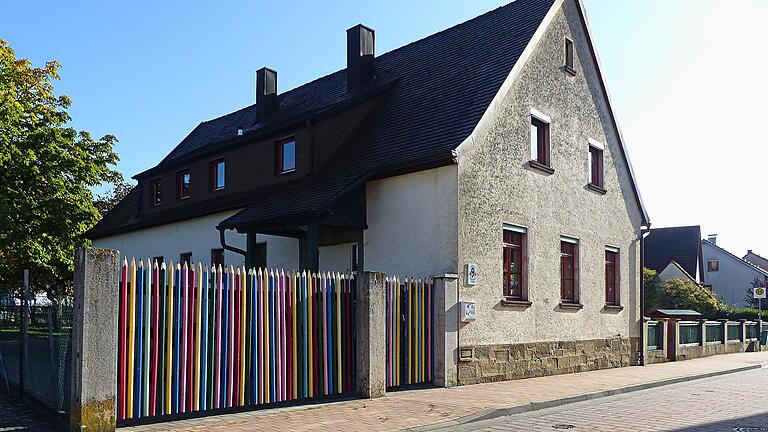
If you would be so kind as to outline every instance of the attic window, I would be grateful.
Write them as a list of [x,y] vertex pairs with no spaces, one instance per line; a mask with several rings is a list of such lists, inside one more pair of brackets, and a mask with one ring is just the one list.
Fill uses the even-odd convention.
[[574,48],[573,41],[567,37],[565,38],[564,67],[565,71],[573,75],[577,74],[574,68]]
[[275,163],[277,174],[284,174],[294,172],[296,167],[296,156],[295,152],[296,148],[295,142],[295,138],[291,137],[276,142]]
[[161,179],[155,179],[150,182],[150,190],[149,203],[151,207],[159,206],[161,203]]
[[177,173],[177,195],[178,199],[186,199],[190,197],[191,175],[188,169]]
[[605,194],[604,185],[604,146],[595,140],[589,139],[589,152],[588,165],[589,181],[588,186],[592,189]]
[[717,260],[708,260],[707,271],[710,272],[718,272],[719,270],[719,261]]
[[554,170],[551,167],[550,150],[550,127],[551,119],[547,116],[531,108],[530,129],[530,146],[531,160],[529,164],[533,167],[543,170],[551,174]]

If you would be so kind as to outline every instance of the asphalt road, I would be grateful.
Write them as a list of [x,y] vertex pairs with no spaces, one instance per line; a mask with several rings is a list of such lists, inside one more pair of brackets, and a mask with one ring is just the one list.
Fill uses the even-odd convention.
[[581,431],[669,431],[702,432],[725,431],[747,432],[768,431],[768,368],[749,371],[694,381],[568,405],[560,407],[504,417],[450,428],[453,431],[556,431],[560,430]]

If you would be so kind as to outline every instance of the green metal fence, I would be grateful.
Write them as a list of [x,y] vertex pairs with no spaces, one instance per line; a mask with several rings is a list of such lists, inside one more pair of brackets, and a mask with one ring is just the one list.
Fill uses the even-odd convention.
[[648,349],[652,350],[657,349],[661,349],[663,345],[662,337],[663,331],[663,323],[658,322],[654,321],[647,322],[647,345]]
[[722,343],[723,339],[723,325],[719,322],[707,322],[706,325],[706,342],[715,342]]
[[679,325],[679,345],[694,344],[701,344],[701,325],[697,322],[681,322]]
[[736,322],[736,323],[729,322],[727,325],[727,341],[740,341],[742,336],[741,331],[741,323]]
[[746,323],[746,338],[749,339],[755,339],[759,337],[759,331],[757,323]]

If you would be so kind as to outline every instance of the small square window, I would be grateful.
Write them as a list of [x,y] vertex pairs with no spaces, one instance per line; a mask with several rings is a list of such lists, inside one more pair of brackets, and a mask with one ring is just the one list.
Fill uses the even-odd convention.
[[574,45],[572,40],[566,37],[565,40],[564,65],[564,69],[571,74],[575,74],[574,63]]
[[550,158],[550,124],[547,122],[533,115],[531,116],[530,131],[531,160],[547,167],[551,167]]
[[707,269],[708,272],[718,272],[719,270],[719,261],[717,260],[708,260],[708,264]]
[[158,206],[161,204],[162,194],[161,179],[155,179],[150,182],[150,193],[149,200],[150,206]]
[[296,165],[296,147],[294,138],[289,138],[276,142],[276,174],[283,174],[295,171]]
[[210,185],[211,191],[215,191],[219,190],[224,189],[225,185],[225,162],[221,159],[211,161],[210,166]]
[[153,259],[153,265],[155,264],[159,267],[161,267],[164,262],[164,257],[162,256],[155,256]]
[[591,145],[589,147],[589,182],[590,184],[599,188],[604,188],[604,149]]
[[184,253],[180,254],[180,258],[179,263],[182,266],[186,265],[185,264],[189,267],[191,267],[192,263],[192,253],[190,252],[186,252],[188,253]]
[[189,171],[185,170],[177,173],[177,184],[178,186],[177,191],[177,195],[179,199],[184,199],[189,198],[190,194],[191,179],[191,175]]
[[224,249],[220,248],[216,248],[218,249],[211,249],[211,265],[216,266],[218,269],[218,265],[223,267],[225,265],[224,260]]

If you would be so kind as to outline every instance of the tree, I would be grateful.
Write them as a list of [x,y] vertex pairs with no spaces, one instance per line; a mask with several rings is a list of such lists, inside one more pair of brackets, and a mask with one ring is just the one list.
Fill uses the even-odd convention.
[[119,178],[118,173],[111,168],[119,159],[113,148],[117,138],[107,135],[97,140],[85,131],[78,132],[67,125],[70,119],[67,110],[71,104],[68,96],[55,96],[52,81],[59,78],[57,61],[48,62],[43,68],[34,68],[28,59],[17,59],[14,51],[6,41],[0,40],[0,292],[18,290],[23,269],[30,269],[30,283],[35,292],[47,291],[50,296],[71,290],[74,250],[87,244],[82,234],[96,223],[99,214],[94,205],[90,188],[105,182],[112,182]]
[[755,276],[753,280],[748,288],[746,288],[746,294],[744,299],[747,304],[751,307],[757,309],[758,307],[758,300],[763,311],[768,307],[768,299],[755,299],[753,296],[754,289],[758,287],[766,287],[765,280]]
[[722,314],[725,309],[725,305],[721,302],[710,292],[698,285],[681,279],[672,279],[662,282],[661,289],[663,307],[678,309],[690,309],[701,313],[706,317],[713,318]]
[[644,268],[643,277],[644,300],[645,308],[645,314],[661,307],[660,304],[661,286],[661,282],[656,271],[648,268]]
[[97,196],[94,200],[94,205],[102,217],[107,214],[110,210],[133,190],[134,186],[124,180],[125,179],[121,176],[113,182],[112,190],[102,195]]

